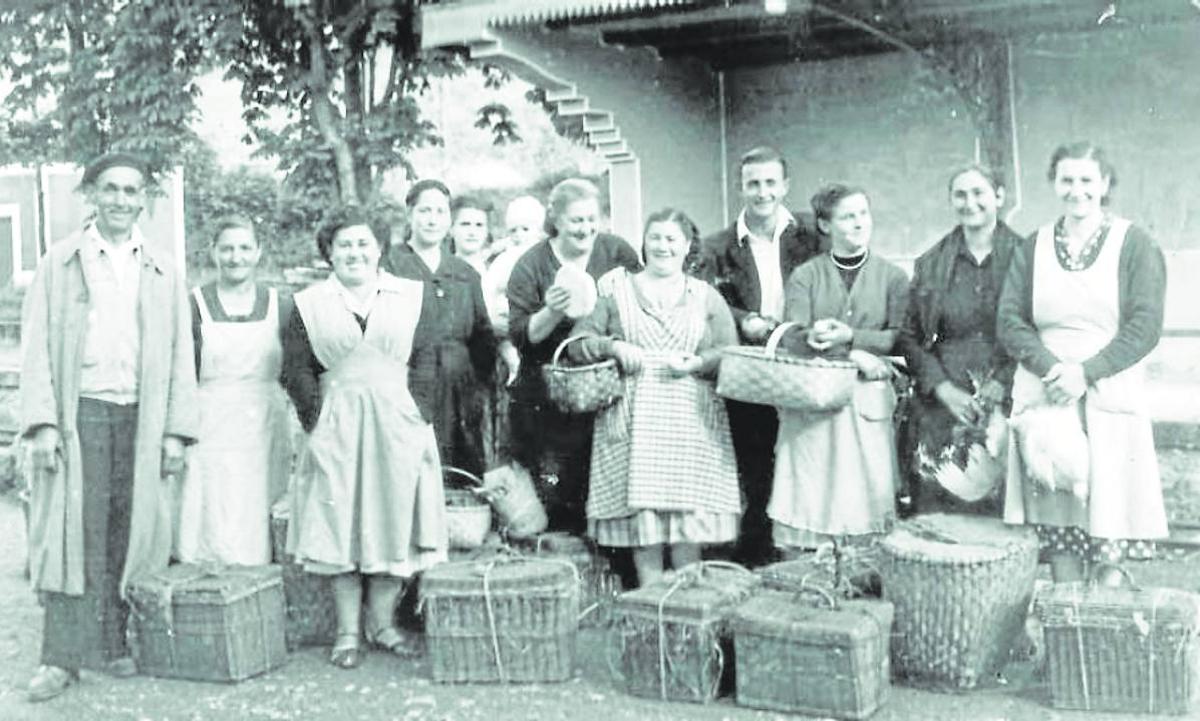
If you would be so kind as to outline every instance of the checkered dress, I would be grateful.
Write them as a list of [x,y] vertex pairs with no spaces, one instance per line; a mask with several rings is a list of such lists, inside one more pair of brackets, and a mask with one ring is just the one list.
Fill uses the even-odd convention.
[[626,340],[646,350],[644,368],[638,375],[628,378],[625,398],[598,415],[593,435],[590,491],[587,506],[590,532],[601,545],[641,545],[666,542],[714,542],[730,540],[736,535],[740,504],[735,462],[725,408],[711,382],[694,376],[672,377],[664,362],[672,355],[697,352],[705,336],[707,288],[702,282],[688,277],[684,301],[668,309],[650,307],[636,292],[629,274],[616,270],[600,286],[615,302]]

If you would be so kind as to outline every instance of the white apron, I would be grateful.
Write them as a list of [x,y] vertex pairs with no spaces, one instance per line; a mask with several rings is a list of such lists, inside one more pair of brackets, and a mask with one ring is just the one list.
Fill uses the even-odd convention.
[[[1084,501],[1067,492],[1049,492],[1024,477],[1017,442],[1010,435],[1005,510],[1006,522],[1081,527],[1094,537],[1109,539],[1154,539],[1168,535],[1160,478],[1144,391],[1144,365],[1141,361],[1128,369],[1090,384],[1083,399],[1083,414],[1088,440],[1090,466],[1088,496]],[[1041,227],[1035,242],[1034,257],[1032,320],[1044,345],[1062,362],[1083,363],[1109,344],[1119,328],[1119,261],[1130,221],[1115,217],[1100,253],[1090,267],[1073,272],[1063,269],[1055,254],[1053,225]],[[1030,407],[1048,403],[1040,379],[1018,365],[1013,385],[1013,416]]]
[[261,321],[215,322],[199,288],[192,290],[200,312],[202,341],[198,387],[200,426],[197,443],[190,452],[188,473],[181,490],[176,552],[181,561],[192,563],[211,562],[244,565],[268,564],[271,560],[270,529],[270,505],[286,488],[291,459],[286,401],[279,383],[282,353],[277,292],[270,288],[267,313]]

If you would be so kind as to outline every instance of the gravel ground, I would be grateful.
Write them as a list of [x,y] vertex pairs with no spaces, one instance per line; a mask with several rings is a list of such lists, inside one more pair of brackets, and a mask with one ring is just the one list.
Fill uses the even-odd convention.
[[[728,699],[706,706],[643,700],[630,697],[614,686],[604,659],[605,637],[598,629],[580,632],[577,677],[564,684],[513,686],[432,684],[426,662],[405,662],[375,653],[356,671],[341,671],[326,664],[324,648],[308,648],[292,655],[286,666],[270,674],[235,685],[208,684],[138,677],[121,681],[85,672],[80,685],[52,702],[34,706],[24,700],[24,688],[37,660],[41,613],[22,575],[24,548],[23,525],[18,507],[0,499],[0,653],[0,720],[10,721],[70,719],[76,721],[214,721],[230,719],[311,719],[319,721],[394,720],[469,721],[521,719],[588,721],[683,720],[711,721],[796,718],[735,707]],[[937,721],[1029,721],[1045,719],[1112,721],[1145,717],[1053,711],[1044,705],[1045,688],[1033,678],[1031,662],[1010,664],[1005,684],[968,694],[940,694],[896,686],[887,705],[873,717],[879,721],[918,719]]]

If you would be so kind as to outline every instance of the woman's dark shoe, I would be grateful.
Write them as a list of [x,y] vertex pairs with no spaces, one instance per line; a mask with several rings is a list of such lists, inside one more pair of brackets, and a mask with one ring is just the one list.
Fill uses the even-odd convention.
[[331,664],[343,669],[352,669],[361,665],[363,653],[360,644],[359,632],[352,633],[339,633],[331,650],[329,659]]
[[115,678],[129,678],[137,675],[138,671],[135,663],[132,657],[126,656],[109,661],[102,670],[105,674]]

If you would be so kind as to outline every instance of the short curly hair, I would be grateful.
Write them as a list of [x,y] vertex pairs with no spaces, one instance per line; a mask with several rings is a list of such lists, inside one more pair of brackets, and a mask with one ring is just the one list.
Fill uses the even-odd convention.
[[389,244],[390,226],[382,219],[358,205],[342,205],[331,210],[324,216],[316,237],[319,254],[326,262],[330,262],[332,243],[337,234],[345,228],[361,225],[368,227],[371,231],[382,252],[386,250]]
[[689,243],[689,248],[683,263],[683,270],[686,274],[697,276],[701,265],[701,246],[700,233],[697,226],[685,212],[677,208],[666,207],[652,213],[648,216],[643,229],[643,241],[641,249],[641,258],[644,266],[646,262],[644,237],[653,223],[667,222],[676,223]]

